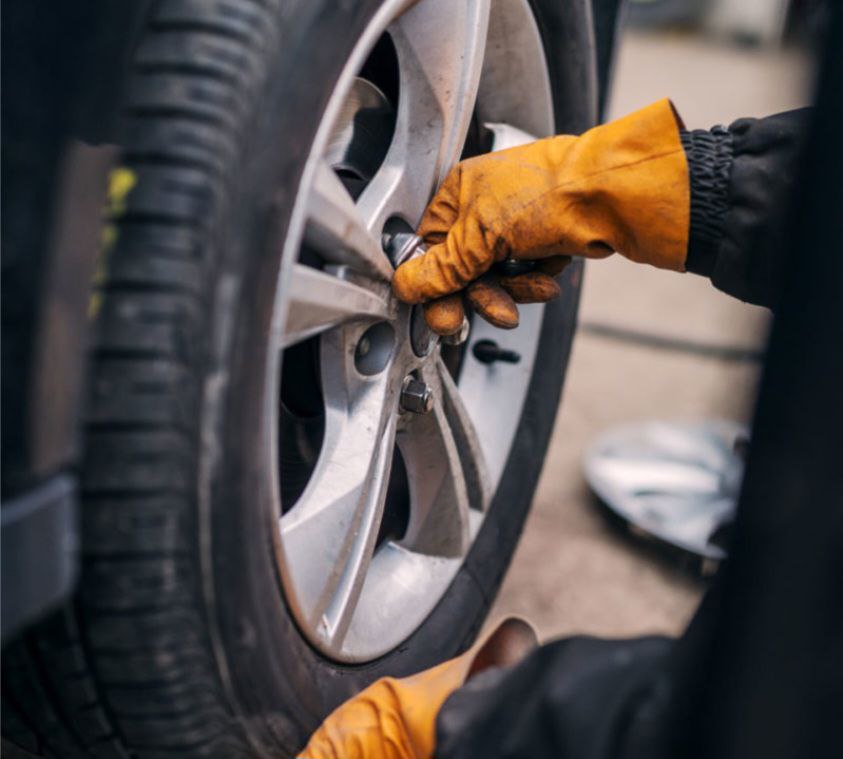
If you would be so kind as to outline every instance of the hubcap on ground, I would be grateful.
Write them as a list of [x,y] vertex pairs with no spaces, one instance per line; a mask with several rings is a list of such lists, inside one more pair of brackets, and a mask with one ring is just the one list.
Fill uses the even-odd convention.
[[[284,391],[287,382],[311,391],[309,410],[280,425],[269,444],[272,460],[285,462],[285,445],[309,461],[299,489],[283,500],[284,482],[272,481],[280,518],[279,564],[285,594],[302,632],[329,658],[357,663],[383,655],[412,634],[442,597],[469,550],[500,477],[518,424],[534,360],[544,307],[524,308],[521,327],[503,335],[475,319],[470,341],[494,338],[523,357],[517,365],[485,365],[462,347],[456,378],[443,358],[443,344],[418,321],[421,312],[397,301],[389,286],[394,267],[380,240],[397,218],[411,232],[436,187],[460,155],[472,118],[489,123],[498,149],[530,139],[520,128],[541,136],[552,132],[552,106],[540,38],[526,0],[515,2],[424,0],[416,3],[386,1],[359,42],[329,104],[305,172],[284,253],[276,300],[275,331],[283,355],[284,380],[267,401],[267,412],[274,419],[289,419],[296,405]],[[398,82],[397,102],[389,102],[376,84],[362,84],[357,74],[385,32],[394,47]],[[371,139],[363,153],[379,157],[362,169],[355,162],[354,127],[363,123],[392,126],[386,145]],[[288,374],[294,365],[313,373],[315,382]],[[528,86],[512,79],[512,70],[531,78]],[[271,371],[280,379],[281,352]]]

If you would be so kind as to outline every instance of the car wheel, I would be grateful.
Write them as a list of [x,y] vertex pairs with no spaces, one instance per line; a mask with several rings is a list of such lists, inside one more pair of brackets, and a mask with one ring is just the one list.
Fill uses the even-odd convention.
[[83,568],[76,601],[10,647],[4,662],[4,735],[18,746],[48,756],[289,756],[333,707],[378,676],[407,674],[454,655],[470,644],[491,604],[525,519],[551,431],[575,323],[581,266],[570,266],[561,278],[563,296],[552,304],[525,307],[519,329],[503,333],[474,318],[466,342],[445,345],[427,331],[419,310],[396,302],[388,286],[393,267],[382,236],[414,229],[438,182],[459,158],[561,131],[582,131],[594,120],[596,99],[589,3],[516,0],[370,0],[353,3],[161,0],[153,9],[136,52],[122,164],[112,177],[111,223],[93,303],[98,337],[92,351],[82,484]]

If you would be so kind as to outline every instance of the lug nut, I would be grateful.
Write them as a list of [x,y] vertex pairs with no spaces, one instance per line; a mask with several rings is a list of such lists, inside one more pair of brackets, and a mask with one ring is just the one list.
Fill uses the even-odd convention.
[[521,359],[521,355],[514,351],[502,348],[494,341],[490,340],[480,340],[474,344],[472,351],[475,358],[482,363],[491,364],[500,361],[507,363],[518,363]]
[[425,414],[431,411],[433,404],[433,394],[429,387],[422,381],[418,380],[411,376],[407,376],[404,380],[400,398],[400,402],[401,408],[405,411],[418,414]]

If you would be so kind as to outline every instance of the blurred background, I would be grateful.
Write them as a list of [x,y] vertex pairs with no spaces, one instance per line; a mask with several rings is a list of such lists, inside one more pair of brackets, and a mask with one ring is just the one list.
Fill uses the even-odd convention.
[[[751,356],[764,347],[770,313],[727,297],[695,274],[680,275],[632,264],[617,256],[587,265],[580,317],[559,415],[530,518],[490,620],[509,613],[529,617],[544,639],[577,632],[619,637],[652,632],[679,634],[693,613],[706,585],[686,564],[610,523],[590,495],[582,473],[582,456],[589,445],[604,431],[622,423],[653,419],[687,421],[710,419],[750,421],[761,364]],[[811,96],[814,35],[823,22],[818,4],[765,0],[641,0],[630,4],[620,34],[606,119],[616,118],[665,96],[672,98],[688,129],[707,128],[746,116],[763,116],[809,104]],[[631,332],[738,350],[738,358],[726,359],[654,347],[621,336]]]

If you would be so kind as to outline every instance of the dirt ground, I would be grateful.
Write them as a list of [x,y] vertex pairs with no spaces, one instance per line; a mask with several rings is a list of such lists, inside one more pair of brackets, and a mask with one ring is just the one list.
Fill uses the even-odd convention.
[[[642,419],[750,419],[760,366],[653,349],[581,331],[575,341],[561,407],[530,519],[489,621],[506,614],[520,614],[533,621],[543,639],[576,632],[619,637],[648,632],[680,633],[697,605],[704,587],[672,562],[664,560],[628,536],[612,528],[591,501],[580,469],[583,452],[598,435],[617,424]],[[760,116],[803,105],[809,100],[810,62],[803,52],[781,49],[754,51],[726,46],[683,34],[645,35],[638,33],[624,36],[616,65],[609,116],[619,116],[662,97],[671,96],[689,128],[705,128],[743,116]],[[769,318],[765,311],[727,298],[698,276],[672,274],[611,259],[587,267],[580,318],[581,325],[602,324],[712,343],[752,348],[763,345]]]

